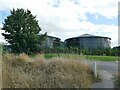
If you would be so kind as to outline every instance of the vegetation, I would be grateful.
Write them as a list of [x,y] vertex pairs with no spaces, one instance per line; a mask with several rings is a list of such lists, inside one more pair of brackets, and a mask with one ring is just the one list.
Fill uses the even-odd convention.
[[0,44],[0,89],[2,89],[2,50],[3,46],[4,45]]
[[[2,34],[8,42],[10,45],[8,46],[4,45],[4,46],[0,45],[0,57],[1,61],[0,63],[3,69],[3,72],[1,68],[1,70],[3,75],[3,82],[1,83],[3,84],[3,88],[51,88],[90,88],[93,82],[98,81],[100,81],[100,77],[93,77],[93,73],[90,66],[82,62],[82,60],[88,59],[89,60],[112,61],[116,61],[120,59],[120,58],[116,56],[120,56],[120,47],[108,48],[101,49],[101,48],[94,50],[90,50],[86,48],[69,47],[69,48],[65,47],[61,47],[61,43],[60,39],[56,38],[53,43],[53,48],[45,48],[45,42],[47,33],[46,33],[42,35],[38,36],[38,34],[41,30],[36,19],[36,16],[33,16],[29,10],[19,9],[15,10],[14,8],[11,12],[11,15],[6,18],[3,25],[3,29],[5,30],[5,33],[2,33]],[[115,82],[115,87],[119,87],[119,77]],[[2,54],[2,48],[4,51],[3,57],[1,56]],[[7,52],[12,52],[15,54],[5,53]],[[31,56],[26,55],[31,53]],[[35,54],[39,52],[40,54]],[[2,61],[3,61],[3,65],[2,66]],[[49,61],[47,60],[45,59],[49,59]],[[0,82],[0,86],[1,88],[1,84]],[[23,54],[26,53],[28,54]],[[0,79],[2,82],[1,78]]]
[[12,52],[16,53],[20,53],[24,52],[25,53],[29,53],[39,51],[39,48],[40,46],[38,42],[39,41],[38,39],[38,35],[37,35],[41,30],[41,29],[38,24],[38,21],[36,20],[36,16],[33,16],[29,10],[26,10],[26,11],[23,9],[18,9],[16,10],[14,9],[10,11],[11,15],[7,17],[4,21],[3,28],[5,31],[6,32],[2,34],[8,42],[10,45],[11,50],[12,48]]
[[72,59],[83,60],[87,59],[88,60],[92,60],[105,61],[115,61],[119,60],[119,57],[115,56],[103,56],[89,55],[84,55],[70,54],[44,54],[44,58],[48,59],[56,57],[60,57]]
[[117,47],[113,47],[111,51],[111,55],[116,56],[120,56],[120,46],[115,46]]
[[40,47],[39,52],[40,52],[44,51],[46,39],[47,39],[47,31],[45,34],[39,35],[39,41]]
[[60,57],[62,55],[56,54],[44,54],[44,58],[47,59],[49,59],[55,57]]
[[0,54],[2,54],[3,45],[1,43],[0,46]]
[[82,62],[80,60],[63,58],[55,58],[48,61],[44,61],[46,60],[40,54],[39,56],[34,58],[34,59],[29,57],[28,55],[24,54],[16,55],[7,53],[3,55],[3,83],[2,81],[3,88],[90,88],[93,82],[93,76],[91,68],[89,65]]
[[119,90],[120,86],[120,72],[119,74],[114,76],[114,86],[115,90]]
[[93,80],[95,82],[101,82],[102,81],[100,76],[98,72],[97,77],[94,77]]
[[102,56],[90,55],[85,55],[85,58],[89,60],[93,60],[106,61],[115,61],[119,60],[119,57],[115,56]]
[[56,38],[53,43],[53,47],[56,48],[56,47],[60,47],[60,43],[62,42],[59,41],[62,41],[58,38]]
[[[41,29],[38,24],[38,21],[36,20],[36,16],[32,15],[30,11],[28,10],[25,11],[25,10],[21,8],[22,9],[14,9],[10,11],[11,15],[9,15],[4,21],[2,30],[3,28],[5,31],[5,33],[2,33],[2,34],[8,42],[11,45],[9,46],[10,50],[8,51],[11,51],[15,53],[33,53],[37,52],[48,53],[54,53],[71,54],[78,54],[83,53],[85,55],[98,55],[115,56],[120,56],[120,46],[112,48],[103,48],[93,49],[91,50],[87,48],[81,48],[77,47],[78,45],[78,43],[77,43],[71,47],[72,46],[68,47],[67,44],[65,47],[63,43],[61,45],[61,40],[58,38],[55,39],[53,43],[53,48],[45,48],[45,42],[47,33],[46,33],[43,35],[38,35],[38,34],[41,30]],[[63,47],[60,46],[63,45]]]
[[50,54],[48,53],[52,54],[51,53],[57,54],[55,53],[60,54],[79,54],[79,56],[82,52],[83,55],[90,55],[105,56],[119,56],[120,54],[120,49],[119,51],[120,47],[119,46],[117,47],[110,48],[106,48],[102,49],[102,48],[97,49],[89,50],[86,48],[87,49],[82,49],[75,47],[68,47],[70,48],[64,47],[60,47],[48,48],[44,48],[43,52],[46,54]]

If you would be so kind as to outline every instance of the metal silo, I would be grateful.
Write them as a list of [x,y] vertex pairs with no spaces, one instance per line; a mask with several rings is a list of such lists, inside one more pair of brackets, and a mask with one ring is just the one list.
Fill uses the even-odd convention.
[[82,35],[77,37],[69,38],[65,40],[66,46],[67,47],[73,47],[84,48],[91,49],[106,48],[110,48],[111,46],[111,38],[107,37],[97,36],[88,34],[84,34]]

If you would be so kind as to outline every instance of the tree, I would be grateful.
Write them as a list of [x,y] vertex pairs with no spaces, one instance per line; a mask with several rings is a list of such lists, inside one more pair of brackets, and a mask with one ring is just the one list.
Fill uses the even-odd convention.
[[120,46],[115,46],[117,47],[113,47],[111,50],[111,55],[118,56],[120,56]]
[[41,30],[41,29],[38,24],[38,21],[36,20],[36,16],[33,16],[29,10],[26,10],[25,12],[25,10],[21,8],[21,9],[14,10],[16,9],[14,9],[10,11],[11,15],[10,15],[5,19],[3,24],[3,28],[5,31],[5,33],[2,33],[2,34],[11,46],[12,51],[15,53],[23,53],[21,52],[27,53],[34,52],[38,50],[40,45],[39,46],[38,39],[38,35],[37,35]]
[[44,52],[46,40],[47,38],[47,32],[44,34],[39,35],[39,39],[40,49],[41,52]]
[[61,41],[61,39],[57,38],[53,41],[53,47],[60,47]]

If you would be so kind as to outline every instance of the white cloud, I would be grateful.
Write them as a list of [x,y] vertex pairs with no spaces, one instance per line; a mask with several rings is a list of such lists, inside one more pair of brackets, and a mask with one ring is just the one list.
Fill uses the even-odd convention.
[[[47,34],[53,35],[59,37],[57,36],[61,37],[62,41],[63,40],[67,38],[73,37],[81,35],[85,33],[89,33],[90,34],[104,36],[109,37],[113,40],[111,40],[112,44],[112,47],[118,45],[118,26],[112,25],[111,26],[102,24],[103,25],[95,24],[94,24],[90,22],[86,21],[83,21],[79,23],[78,21],[75,26],[77,27],[73,27],[74,23],[72,26],[68,21],[68,24],[66,24],[65,23],[65,21],[63,25],[64,25],[64,28],[61,24],[60,27],[54,26],[54,23],[49,23],[51,24],[47,23],[45,25],[45,23],[43,24],[41,23],[43,29],[42,33],[43,32],[47,31],[49,33]],[[68,27],[66,29],[65,25]],[[55,32],[54,33],[54,34],[51,33]]]
[[[99,18],[97,15],[101,15],[108,19],[117,18],[118,10],[118,1],[120,0],[0,0],[0,10],[9,10],[13,8],[21,8],[28,9],[33,13],[31,14],[37,15],[37,18],[42,29],[42,32],[48,32],[48,34],[53,35],[59,37],[63,40],[70,37],[77,36],[81,35],[82,34],[87,33],[99,35],[105,36],[104,35],[112,38],[112,44],[113,46],[117,45],[117,26],[104,25],[94,24],[88,21],[87,22],[87,17],[86,15],[87,13],[94,14],[94,15],[96,19]],[[52,7],[55,6],[57,7]],[[58,8],[57,6],[58,4]]]
[[3,36],[2,37],[2,33],[4,33],[4,31],[0,29],[0,43],[6,43],[6,42]]

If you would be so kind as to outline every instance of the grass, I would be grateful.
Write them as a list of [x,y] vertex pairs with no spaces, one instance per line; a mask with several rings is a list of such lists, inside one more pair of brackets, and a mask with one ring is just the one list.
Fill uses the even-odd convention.
[[86,60],[84,59],[91,60],[104,61],[115,61],[119,60],[119,57],[115,56],[104,56],[90,55],[84,55],[70,54],[44,54],[44,58],[48,59],[56,57],[70,58],[81,60]]
[[90,88],[93,82],[93,76],[91,68],[88,64],[86,64],[79,60],[77,60],[74,58],[70,58],[70,56],[69,55],[69,59],[61,57],[48,58],[51,60],[45,60],[43,56],[44,55],[37,55],[36,57],[32,58],[25,54],[16,55],[8,53],[7,53],[3,55],[3,76],[3,83],[2,81],[3,88]]
[[44,58],[47,59],[55,58],[55,57],[59,58],[62,57],[60,58],[71,59],[75,60],[73,59],[78,60],[84,60],[86,58],[82,55],[72,54],[44,54]]
[[101,82],[101,80],[102,82],[101,77],[99,73],[97,73],[97,77],[93,77],[93,81],[96,83],[97,82]]
[[102,56],[90,55],[86,55],[85,58],[89,60],[93,60],[104,61],[115,61],[119,60],[119,57],[115,56]]
[[55,57],[59,57],[63,54],[44,54],[44,58],[47,59],[49,59]]
[[116,74],[118,75],[114,75],[114,83],[113,81],[114,85],[114,90],[119,90],[120,86],[120,73]]
[[0,90],[2,87],[2,45],[0,43]]
[[0,55],[2,52],[3,46],[0,44]]

